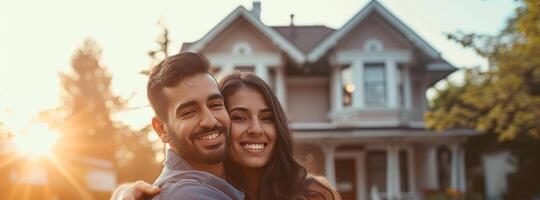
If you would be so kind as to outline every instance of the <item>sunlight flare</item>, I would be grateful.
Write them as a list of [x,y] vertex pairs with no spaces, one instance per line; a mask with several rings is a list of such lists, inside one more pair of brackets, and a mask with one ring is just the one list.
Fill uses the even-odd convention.
[[16,151],[21,154],[33,157],[46,156],[51,156],[52,154],[53,148],[59,138],[58,134],[52,131],[44,124],[38,124],[32,126],[25,132],[17,135],[13,138],[13,142],[15,146]]

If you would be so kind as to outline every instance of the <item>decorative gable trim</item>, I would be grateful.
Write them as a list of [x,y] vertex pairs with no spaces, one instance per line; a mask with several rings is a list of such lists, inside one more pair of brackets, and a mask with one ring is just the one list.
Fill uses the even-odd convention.
[[242,6],[239,6],[223,20],[202,38],[198,41],[189,47],[186,51],[193,52],[199,52],[205,48],[208,43],[209,43],[221,33],[239,17],[243,17],[249,22],[253,25],[266,36],[276,45],[282,50],[286,53],[296,62],[300,64],[304,63],[306,59],[305,55],[302,51],[292,44],[285,38],[275,30],[265,25],[259,20],[255,18],[252,14]]
[[306,59],[310,62],[315,62],[325,55],[328,50],[335,45],[353,29],[360,23],[372,12],[377,12],[393,26],[399,31],[405,35],[411,42],[417,46],[426,53],[426,54],[434,59],[440,58],[440,53],[437,51],[411,29],[408,27],[377,1],[373,0],[360,11],[341,28],[333,33],[325,39],[309,52]]

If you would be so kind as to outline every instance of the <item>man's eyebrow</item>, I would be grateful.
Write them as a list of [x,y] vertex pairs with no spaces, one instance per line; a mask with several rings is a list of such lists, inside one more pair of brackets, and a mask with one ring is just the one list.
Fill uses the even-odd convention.
[[177,115],[179,115],[181,110],[187,107],[194,106],[197,104],[196,101],[191,101],[181,104],[176,108],[175,113]]
[[223,99],[225,98],[221,95],[223,94],[218,93],[214,94],[208,97],[209,102],[211,100],[219,99]]

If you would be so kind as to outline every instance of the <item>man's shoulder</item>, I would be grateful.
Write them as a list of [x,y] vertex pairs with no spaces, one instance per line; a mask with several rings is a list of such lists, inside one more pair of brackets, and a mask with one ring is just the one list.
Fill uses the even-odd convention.
[[218,190],[207,184],[198,180],[188,179],[181,179],[173,183],[165,186],[165,187],[159,196],[159,199],[199,199],[203,200],[222,199],[232,199],[226,195]]
[[242,199],[237,190],[223,180],[208,173],[200,171],[171,171],[160,178],[153,184],[161,188],[162,192],[156,199],[203,199],[201,200],[210,199],[222,199],[227,200]]

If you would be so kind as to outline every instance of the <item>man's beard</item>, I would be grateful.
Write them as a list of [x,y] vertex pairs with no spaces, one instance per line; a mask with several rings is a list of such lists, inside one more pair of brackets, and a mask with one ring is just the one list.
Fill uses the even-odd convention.
[[[185,160],[194,161],[206,164],[216,164],[220,163],[224,161],[226,155],[226,151],[228,147],[228,130],[226,127],[217,125],[213,128],[209,129],[206,128],[191,134],[188,139],[191,144],[177,136],[175,132],[171,132],[171,139],[170,145],[175,149],[176,149],[178,154]],[[223,151],[215,150],[210,153],[204,153],[199,149],[198,149],[195,141],[197,138],[199,136],[212,131],[218,131],[225,135],[224,146]]]

